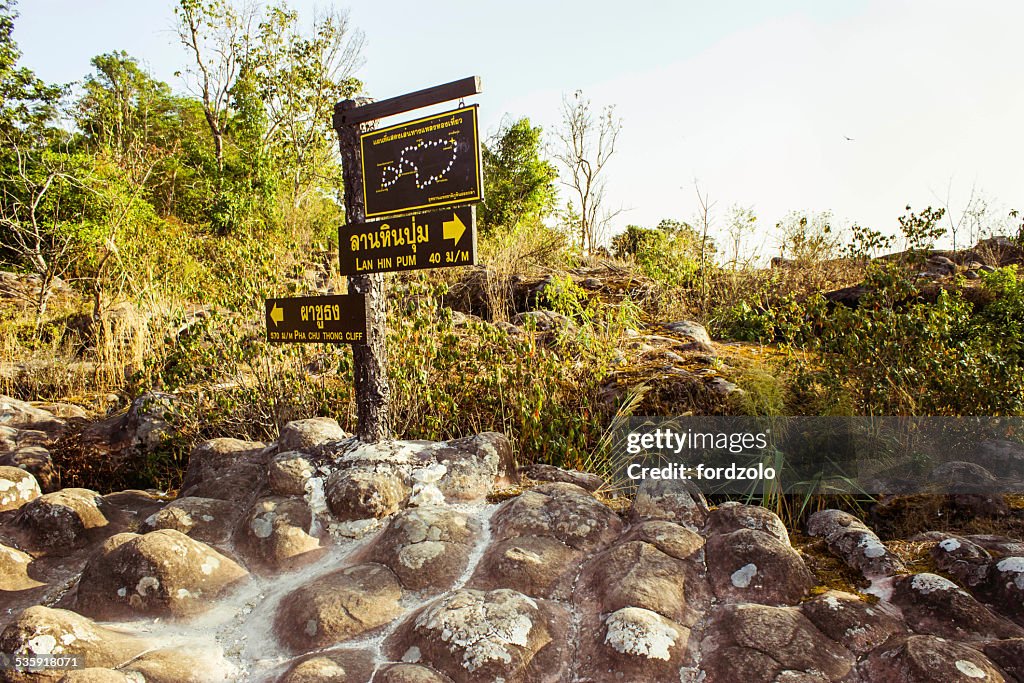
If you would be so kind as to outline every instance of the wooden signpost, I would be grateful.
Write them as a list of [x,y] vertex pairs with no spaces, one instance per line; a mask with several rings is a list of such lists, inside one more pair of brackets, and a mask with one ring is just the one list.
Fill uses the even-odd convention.
[[[470,265],[476,262],[475,202],[482,200],[482,177],[476,106],[468,106],[373,131],[373,121],[384,117],[481,93],[480,77],[472,77],[381,101],[347,100],[336,104],[333,123],[339,137],[345,201],[346,225],[339,229],[340,270],[348,279],[348,295],[266,300],[267,340],[276,343],[352,343],[359,438],[368,443],[391,438],[390,403],[385,337],[386,307],[384,272]],[[366,217],[384,217],[388,219],[366,223]]]

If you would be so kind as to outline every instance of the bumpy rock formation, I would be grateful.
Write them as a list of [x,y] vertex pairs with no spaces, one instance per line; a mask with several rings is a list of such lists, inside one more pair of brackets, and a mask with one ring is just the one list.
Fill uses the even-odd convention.
[[[1001,537],[929,533],[916,538],[940,574],[911,573],[862,520],[834,509],[812,515],[807,531],[869,585],[864,594],[822,587],[778,517],[766,509],[733,503],[712,507],[689,482],[645,481],[628,511],[616,512],[592,493],[604,485],[595,477],[544,466],[523,470],[534,484],[496,505],[485,498],[517,477],[508,441],[497,433],[440,443],[406,441],[362,445],[328,419],[288,424],[275,444],[215,439],[193,449],[181,497],[169,502],[140,490],[104,495],[78,488],[47,492],[28,468],[0,468],[0,652],[7,656],[83,654],[88,668],[72,671],[0,670],[0,680],[90,682],[470,683],[500,681],[507,683],[747,683],[1024,682],[1024,542]],[[39,419],[52,429],[61,419],[18,407],[16,427],[2,428],[0,447],[16,445]],[[1015,454],[997,443],[990,456],[1013,465]]]

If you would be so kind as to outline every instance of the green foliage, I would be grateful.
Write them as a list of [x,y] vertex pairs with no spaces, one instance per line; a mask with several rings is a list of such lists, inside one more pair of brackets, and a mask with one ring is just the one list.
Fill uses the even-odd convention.
[[[622,233],[613,238],[611,246],[615,257],[633,259],[642,273],[658,282],[670,287],[687,285],[691,283],[701,263],[701,237],[690,225],[667,219],[662,221],[653,229],[631,225]],[[713,253],[714,245],[704,245],[708,253]]]
[[529,119],[524,117],[504,126],[482,149],[485,196],[480,215],[481,230],[486,235],[498,230],[511,232],[524,223],[539,223],[552,213],[556,197],[555,182],[558,176],[555,168],[542,154],[542,128],[531,126]]

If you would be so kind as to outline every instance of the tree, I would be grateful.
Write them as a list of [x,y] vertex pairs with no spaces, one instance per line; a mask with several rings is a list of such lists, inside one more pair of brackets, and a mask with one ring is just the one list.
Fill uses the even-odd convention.
[[555,182],[558,176],[556,168],[542,156],[542,128],[532,126],[528,118],[524,117],[510,123],[504,122],[498,132],[483,146],[484,198],[481,221],[485,233],[500,229],[513,232],[522,222],[529,220],[540,221],[553,210],[556,198]]
[[335,103],[352,97],[362,89],[362,83],[352,75],[361,64],[364,39],[362,32],[352,28],[347,12],[335,11],[315,16],[309,35],[300,31],[298,14],[283,2],[270,9],[258,29],[258,40],[253,49],[252,62],[260,93],[267,110],[266,144],[273,149],[282,171],[288,175],[292,206],[297,209],[308,181],[325,177],[325,169],[336,161],[332,114]]
[[16,141],[20,144],[25,138],[39,145],[43,138],[55,131],[50,125],[55,117],[60,100],[66,89],[60,86],[46,84],[29,69],[17,66],[21,53],[13,38],[14,21],[17,17],[14,0],[0,0],[0,132],[6,141]]
[[593,251],[611,219],[617,212],[602,211],[605,194],[605,179],[602,173],[613,154],[622,123],[621,119],[614,116],[614,106],[607,106],[596,115],[592,111],[590,101],[578,89],[571,97],[563,98],[562,122],[557,134],[561,144],[555,158],[565,167],[569,179],[563,183],[570,188],[576,207],[581,248],[585,251]]

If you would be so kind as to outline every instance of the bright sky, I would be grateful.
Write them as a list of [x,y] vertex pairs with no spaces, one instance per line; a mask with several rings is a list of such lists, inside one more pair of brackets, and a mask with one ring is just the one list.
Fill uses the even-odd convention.
[[[703,1],[521,0],[515,3],[480,0],[356,0],[350,4],[352,22],[367,34],[366,63],[359,73],[372,97],[382,98],[471,75],[482,76],[485,93],[479,97],[483,134],[496,131],[503,115],[527,116],[550,132],[557,123],[563,95],[582,88],[597,106],[613,103],[624,122],[618,152],[608,167],[608,207],[626,209],[614,222],[616,230],[628,223],[652,225],[665,216],[689,220],[698,208],[692,183],[697,178],[722,214],[732,204],[753,206],[761,226],[770,227],[789,210],[830,210],[838,217],[890,232],[906,205],[949,204],[959,210],[974,186],[1004,209],[1024,207],[1024,90],[1020,27],[1024,25],[1024,4],[1018,0],[963,2],[956,0],[740,0]],[[94,55],[122,48],[146,63],[156,76],[182,89],[174,73],[186,66],[186,55],[175,41],[171,0],[22,0],[15,35],[24,53],[23,62],[48,81],[80,81]],[[314,0],[292,0],[305,15],[314,9]]]

